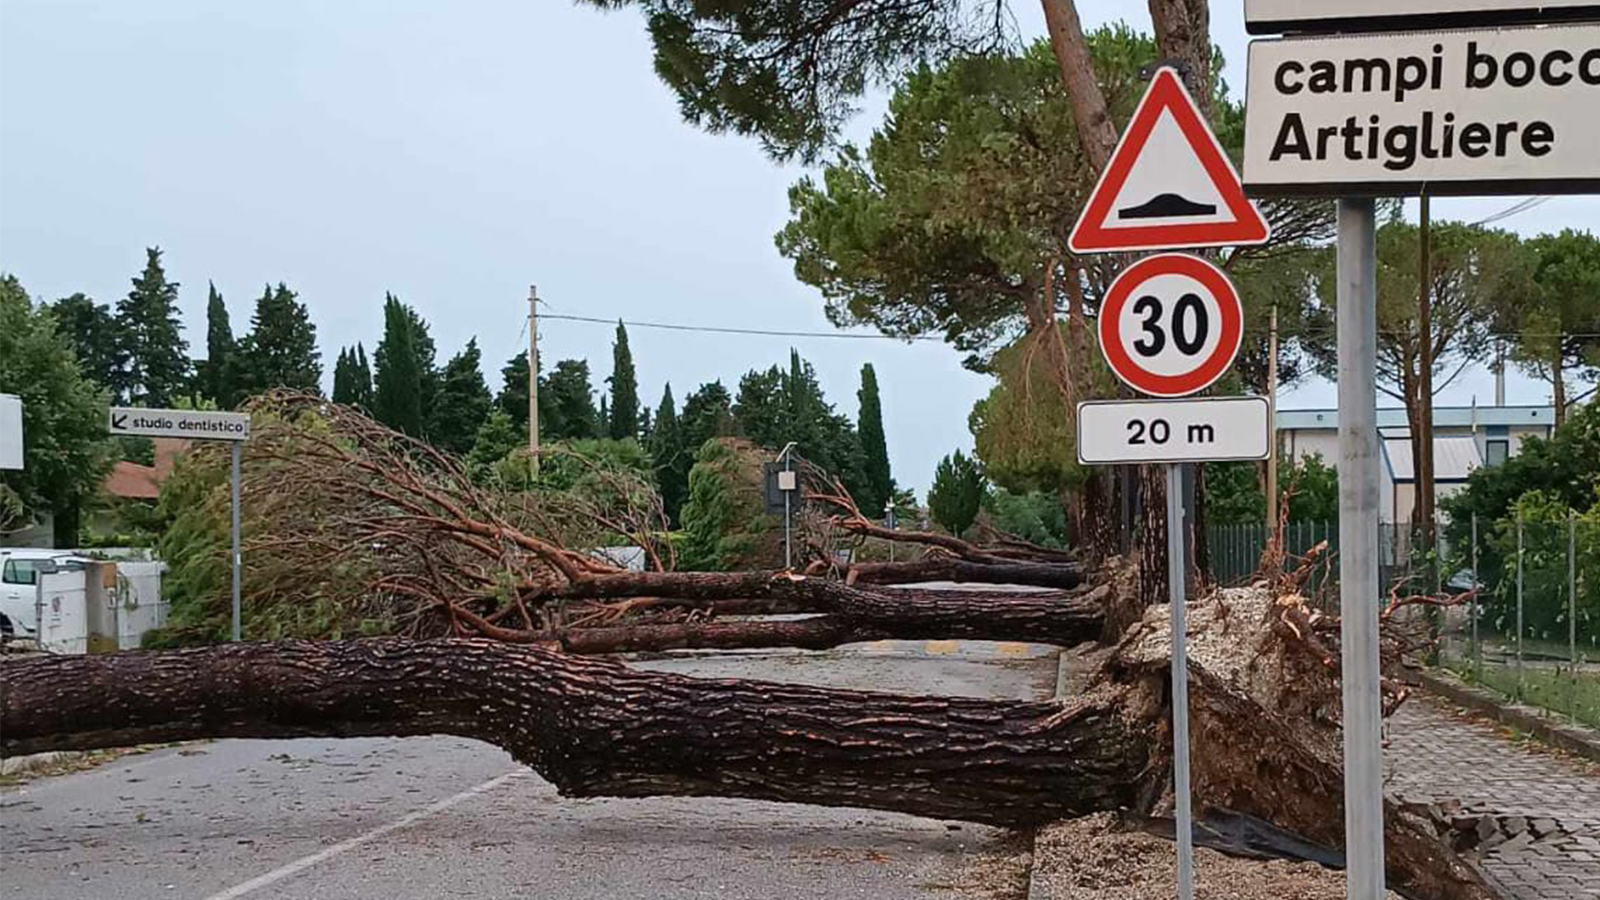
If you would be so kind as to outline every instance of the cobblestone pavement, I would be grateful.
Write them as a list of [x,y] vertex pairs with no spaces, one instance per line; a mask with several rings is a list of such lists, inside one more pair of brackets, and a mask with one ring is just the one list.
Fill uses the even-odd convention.
[[1385,774],[1391,791],[1406,802],[1461,804],[1460,817],[1483,816],[1474,832],[1483,839],[1482,866],[1513,900],[1592,900],[1600,899],[1600,766],[1519,741],[1503,728],[1465,715],[1432,698],[1418,696],[1407,702],[1390,722]]

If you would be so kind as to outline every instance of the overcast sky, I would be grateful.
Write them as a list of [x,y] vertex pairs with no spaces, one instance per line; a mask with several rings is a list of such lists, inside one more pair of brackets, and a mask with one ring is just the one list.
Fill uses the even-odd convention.
[[[200,0],[0,0],[0,266],[45,300],[81,290],[108,304],[124,295],[150,244],[164,247],[169,275],[183,284],[181,303],[192,352],[203,356],[205,283],[217,283],[241,332],[264,282],[284,280],[311,306],[328,375],[339,346],[380,337],[382,294],[392,290],[429,320],[443,359],[477,335],[493,387],[501,364],[521,348],[527,286],[535,282],[551,313],[801,331],[829,330],[816,291],[797,282],[771,242],[787,215],[786,190],[804,170],[773,165],[752,140],[703,134],[680,121],[674,99],[653,74],[643,22],[635,12],[606,13],[546,0],[282,0],[248,3]],[[699,383],[782,362],[791,343],[815,364],[831,400],[854,417],[859,366],[871,360],[879,373],[894,472],[901,483],[924,489],[941,454],[972,445],[965,419],[989,379],[960,369],[958,353],[939,343],[691,335],[637,328],[630,331],[643,397],[653,408],[667,380],[680,400]],[[599,388],[610,367],[608,326],[550,321],[540,330],[543,358],[587,357]],[[1501,224],[1523,232],[1600,227],[1600,201],[1559,197]],[[1231,61],[1225,77],[1241,91],[1245,41],[1239,2],[1213,3],[1214,36]],[[1088,26],[1123,16],[1147,29],[1143,5],[1125,0],[1079,0]],[[1436,215],[1474,220],[1503,209],[1517,198],[1437,202]],[[1444,402],[1491,401],[1493,379],[1479,371],[1446,392]],[[1285,406],[1332,405],[1332,385],[1312,383],[1294,392]],[[1547,388],[1514,378],[1511,402],[1546,402]],[[1043,33],[1035,5],[1018,0],[1018,23],[1029,36]],[[852,122],[851,134],[864,137],[879,122],[881,98]]]

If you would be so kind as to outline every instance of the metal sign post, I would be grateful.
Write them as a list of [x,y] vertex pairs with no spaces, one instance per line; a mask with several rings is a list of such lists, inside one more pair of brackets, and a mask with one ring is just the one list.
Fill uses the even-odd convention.
[[1343,199],[1338,202],[1337,308],[1340,576],[1345,821],[1348,899],[1381,900],[1385,896],[1380,685],[1378,535],[1380,484],[1378,433],[1376,415],[1376,278],[1375,205],[1372,199]]
[[108,431],[114,435],[221,441],[230,441],[231,503],[231,639],[236,642],[241,640],[242,624],[241,593],[241,570],[242,564],[240,514],[241,444],[250,437],[250,418],[248,414],[208,411],[112,407],[108,415]]
[[1185,542],[1182,465],[1169,463],[1166,467],[1168,567],[1170,614],[1172,636],[1171,675],[1173,715],[1175,823],[1178,854],[1178,898],[1193,898],[1193,861],[1188,688],[1186,637],[1186,582],[1187,570]]

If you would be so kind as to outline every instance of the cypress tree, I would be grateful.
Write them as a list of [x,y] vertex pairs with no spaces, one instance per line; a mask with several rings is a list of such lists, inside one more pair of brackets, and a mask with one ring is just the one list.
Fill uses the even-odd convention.
[[970,458],[958,450],[943,459],[937,466],[927,499],[930,516],[952,534],[958,536],[966,531],[976,519],[984,493],[984,478],[976,460]]
[[420,437],[422,433],[422,381],[412,324],[413,317],[405,306],[391,294],[386,294],[384,313],[384,335],[374,354],[374,379],[373,414],[378,421],[405,434]]
[[207,359],[199,365],[198,377],[200,393],[220,408],[227,409],[234,406],[236,389],[232,382],[239,376],[236,356],[237,346],[231,327],[230,318],[222,296],[212,283],[208,282],[207,321]]
[[371,409],[373,401],[373,388],[372,371],[363,346],[359,341],[355,348],[354,365],[354,385],[356,397],[355,404],[365,409]]
[[353,349],[341,348],[337,356],[333,378],[332,400],[337,403],[351,405],[356,404],[356,365]]
[[133,288],[117,307],[117,323],[121,346],[119,355],[124,363],[116,389],[118,394],[133,404],[154,407],[168,407],[184,392],[189,376],[188,344],[182,337],[177,311],[178,283],[167,280],[161,261],[162,251],[157,247],[147,248],[147,263],[140,276],[132,280]]
[[858,392],[859,408],[857,430],[862,449],[862,459],[864,496],[858,499],[867,515],[875,515],[890,498],[894,486],[886,444],[878,384],[873,366],[868,362],[861,368],[861,385]]
[[650,434],[649,447],[654,463],[658,488],[668,520],[676,527],[680,521],[682,507],[688,492],[688,476],[693,464],[693,455],[685,446],[670,385],[667,384],[657,410]]
[[609,436],[614,439],[637,437],[639,433],[639,401],[635,368],[625,327],[619,319],[613,349],[613,373],[608,379],[611,390],[607,425]]
[[239,343],[241,393],[253,393],[279,388],[284,388],[320,394],[321,365],[319,353],[316,348],[316,330],[306,306],[298,301],[296,293],[280,282],[275,288],[269,284],[258,300],[252,318],[252,331]]
[[481,371],[481,354],[474,337],[463,351],[450,359],[444,368],[429,431],[436,446],[457,454],[465,454],[471,450],[479,429],[489,416],[492,405],[492,398]]

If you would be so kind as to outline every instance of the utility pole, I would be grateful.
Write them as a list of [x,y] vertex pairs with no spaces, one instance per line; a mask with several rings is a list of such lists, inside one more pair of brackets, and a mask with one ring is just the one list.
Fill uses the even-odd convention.
[[528,332],[529,336],[528,359],[528,388],[529,408],[528,413],[529,431],[528,442],[532,475],[537,479],[539,472],[539,433],[537,387],[538,361],[537,352],[537,319],[536,315],[537,295],[536,286],[530,284],[529,293]]
[[1276,423],[1276,404],[1279,357],[1278,305],[1275,301],[1271,309],[1269,323],[1269,349],[1267,393],[1269,428],[1269,453],[1266,463],[1266,483],[1265,487],[1267,532],[1270,540],[1279,538],[1278,481],[1279,455],[1279,444]]

